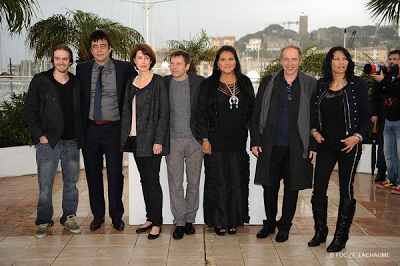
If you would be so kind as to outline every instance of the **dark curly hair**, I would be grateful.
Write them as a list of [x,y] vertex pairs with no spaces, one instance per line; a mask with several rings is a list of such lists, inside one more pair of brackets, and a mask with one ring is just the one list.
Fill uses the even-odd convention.
[[349,63],[346,70],[345,76],[347,81],[349,81],[353,79],[354,75],[354,69],[355,65],[348,50],[341,46],[335,46],[330,49],[326,56],[323,64],[322,71],[324,79],[324,87],[328,89],[333,81],[332,72],[332,68],[331,63],[333,59],[333,55],[335,51],[342,51],[346,57]]

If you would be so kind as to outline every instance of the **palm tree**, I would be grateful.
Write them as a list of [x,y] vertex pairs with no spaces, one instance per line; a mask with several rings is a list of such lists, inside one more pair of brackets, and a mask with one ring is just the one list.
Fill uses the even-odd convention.
[[399,20],[400,12],[400,1],[398,0],[370,0],[365,6],[367,10],[371,14],[371,18],[373,19],[381,17],[380,24],[384,21],[388,21],[388,24],[394,23],[396,26],[396,34],[398,35]]
[[102,30],[110,35],[113,51],[119,57],[124,59],[128,58],[133,47],[138,43],[144,43],[144,40],[140,33],[133,29],[122,25],[109,19],[101,18],[97,15],[92,13],[85,13],[79,10],[69,11],[64,15],[60,14],[56,14],[45,20],[41,20],[35,24],[28,30],[26,42],[27,46],[34,54],[35,60],[39,60],[50,57],[52,48],[60,44],[66,44],[76,49],[78,53],[78,58],[77,63],[87,61],[93,59],[90,49],[88,38],[91,32],[95,30]]
[[1,0],[0,5],[0,24],[3,23],[3,19],[7,25],[7,31],[9,31],[10,35],[15,34],[20,34],[22,29],[28,27],[30,24],[32,19],[35,14],[35,9],[39,9],[39,5],[36,0]]
[[185,51],[190,54],[191,58],[191,64],[190,62],[189,72],[196,74],[197,72],[197,66],[200,62],[205,61],[210,63],[214,62],[215,57],[219,47],[211,46],[211,37],[208,37],[205,30],[201,29],[201,32],[195,35],[194,38],[188,41],[186,40],[179,41],[177,40],[173,40],[167,41],[168,48],[158,54],[163,58],[164,61],[169,59],[170,54],[177,50],[181,50]]
[[[316,47],[309,47],[303,51],[302,61],[299,68],[301,71],[315,77],[322,77],[322,66],[327,53],[328,52],[318,52]],[[261,74],[260,81],[264,77],[273,74],[283,67],[280,62],[280,58],[277,58],[268,65]]]

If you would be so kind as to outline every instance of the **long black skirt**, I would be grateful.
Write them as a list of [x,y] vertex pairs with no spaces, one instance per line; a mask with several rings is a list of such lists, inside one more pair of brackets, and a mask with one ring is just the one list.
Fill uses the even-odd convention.
[[205,167],[205,176],[204,199],[203,205],[204,211],[204,222],[210,227],[223,227],[242,226],[250,220],[248,211],[249,181],[249,156],[245,150],[235,152],[214,152],[210,155],[205,155],[204,159]]

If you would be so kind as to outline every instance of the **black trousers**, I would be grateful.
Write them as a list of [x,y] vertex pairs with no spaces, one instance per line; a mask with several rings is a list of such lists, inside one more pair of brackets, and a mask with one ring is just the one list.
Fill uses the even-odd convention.
[[[289,231],[291,227],[293,218],[295,213],[298,195],[298,190],[291,190],[290,171],[290,146],[285,147],[279,146],[273,146],[271,160],[270,158],[269,186],[263,185],[264,191],[264,205],[267,218],[267,223],[268,227],[273,227],[277,226],[279,230]],[[282,215],[278,222],[276,222],[276,218],[278,209],[278,195],[280,187],[280,181],[283,176],[284,182],[284,195],[283,200]]]
[[360,144],[356,144],[348,154],[346,151],[334,150],[318,150],[318,152],[314,177],[314,183],[313,198],[320,200],[327,200],[327,191],[331,174],[337,161],[338,165],[340,197],[342,199],[347,197],[350,201],[353,199],[353,184],[357,166],[361,156],[362,149]]
[[83,154],[88,185],[91,211],[96,218],[105,216],[105,204],[103,178],[103,154],[105,154],[106,160],[109,207],[109,214],[112,219],[121,218],[124,212],[122,197],[124,177],[122,173],[122,159],[123,155],[120,149],[120,121],[107,124],[97,124],[89,121],[87,127],[85,134],[85,146],[83,149]]
[[130,150],[132,150],[135,161],[140,175],[140,179],[142,186],[142,190],[144,198],[147,221],[151,221],[153,226],[161,226],[163,222],[162,215],[162,211],[163,197],[162,190],[159,179],[160,166],[162,157],[161,155],[153,155],[149,157],[138,157],[135,155],[136,149],[136,137],[129,137],[125,145],[126,149],[129,145]]

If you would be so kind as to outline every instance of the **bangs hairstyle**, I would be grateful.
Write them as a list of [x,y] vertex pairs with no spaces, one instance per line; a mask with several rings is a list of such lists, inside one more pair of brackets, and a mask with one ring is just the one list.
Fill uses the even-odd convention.
[[54,55],[55,51],[59,50],[63,50],[68,52],[69,54],[70,63],[72,66],[73,62],[73,55],[72,51],[67,45],[61,44],[53,48],[52,52],[51,53],[51,62],[53,65],[54,67]]
[[332,65],[333,56],[334,52],[338,51],[342,51],[346,57],[348,61],[348,65],[345,74],[346,80],[349,81],[353,79],[354,75],[354,69],[355,65],[348,50],[341,46],[335,46],[330,49],[327,54],[323,64],[322,70],[324,77],[324,84],[325,88],[329,88],[329,87],[333,80],[332,73]]
[[190,55],[186,52],[181,50],[179,50],[174,52],[170,55],[170,59],[174,57],[182,56],[184,60],[185,64],[185,66],[189,64],[190,64],[191,59]]
[[137,68],[135,63],[134,60],[138,51],[142,51],[143,54],[149,56],[151,62],[150,67],[149,69],[151,70],[155,64],[156,62],[156,56],[154,52],[150,46],[146,44],[136,44],[132,51],[131,52],[130,57],[130,61],[131,65]]
[[290,48],[295,49],[298,51],[299,57],[301,61],[302,57],[302,51],[301,47],[300,47],[296,45],[288,45],[284,47],[283,47],[280,52],[280,60],[282,60],[283,54],[283,53],[285,50]]
[[92,42],[95,42],[99,40],[106,40],[110,48],[112,46],[111,43],[110,36],[108,34],[101,30],[95,30],[97,31],[93,31],[89,36],[89,43],[91,48]]

